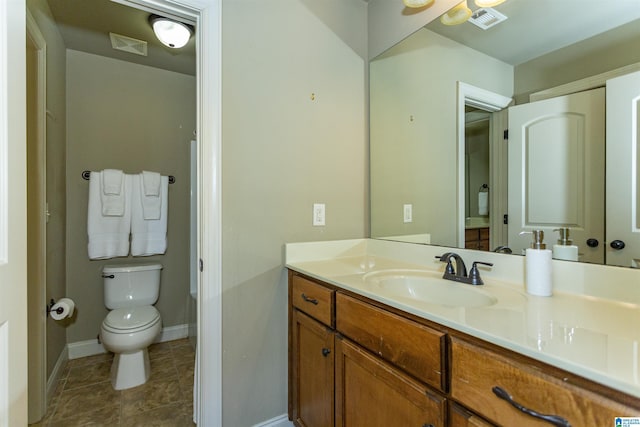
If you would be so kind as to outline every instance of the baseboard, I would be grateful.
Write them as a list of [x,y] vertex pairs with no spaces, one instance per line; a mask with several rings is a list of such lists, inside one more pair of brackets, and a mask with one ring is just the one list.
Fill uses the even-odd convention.
[[52,400],[57,388],[57,386],[63,371],[66,364],[69,359],[69,355],[68,348],[65,346],[59,356],[50,376],[47,381],[46,388],[46,408]]
[[[92,340],[89,340],[72,343],[67,344],[66,348],[68,353],[68,360],[105,353],[107,352],[102,345],[96,338]],[[170,341],[185,338],[188,336],[189,328],[189,324],[180,325],[163,328],[161,332],[155,341],[156,343]]]
[[293,427],[293,423],[290,422],[286,413],[282,415],[260,423],[256,424],[252,427]]

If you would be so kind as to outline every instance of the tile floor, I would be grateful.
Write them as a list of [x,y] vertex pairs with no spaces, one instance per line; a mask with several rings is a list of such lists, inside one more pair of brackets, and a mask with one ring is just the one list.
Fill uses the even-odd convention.
[[194,350],[187,338],[152,345],[149,349],[151,376],[148,382],[143,385],[130,389],[118,391],[113,390],[110,380],[110,369],[113,356],[111,353],[70,360],[64,370],[57,388],[44,419],[33,426],[46,427],[62,426],[66,427],[79,426],[151,426],[192,427],[193,399]]

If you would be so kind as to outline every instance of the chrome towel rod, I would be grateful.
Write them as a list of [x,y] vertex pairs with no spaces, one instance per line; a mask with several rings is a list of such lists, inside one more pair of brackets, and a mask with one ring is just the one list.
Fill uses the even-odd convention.
[[[86,170],[84,171],[83,171],[81,175],[84,180],[90,180],[90,177],[91,171]],[[168,178],[169,185],[170,184],[174,184],[175,182],[175,178],[173,175],[169,175]]]

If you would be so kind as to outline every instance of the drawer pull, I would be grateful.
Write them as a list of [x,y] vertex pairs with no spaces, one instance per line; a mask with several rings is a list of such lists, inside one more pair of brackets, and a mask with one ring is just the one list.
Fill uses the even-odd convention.
[[524,413],[533,417],[538,418],[558,427],[571,427],[569,422],[565,419],[559,416],[555,415],[549,415],[541,414],[531,409],[525,407],[514,401],[511,395],[507,391],[495,385],[492,389],[493,393],[498,397],[508,402],[514,407]]
[[308,297],[303,293],[302,292],[301,297],[302,297],[304,301],[311,303],[315,305],[318,305],[318,300],[313,298]]
[[331,350],[328,348],[323,348],[322,350],[322,354],[325,358],[326,357],[331,353]]

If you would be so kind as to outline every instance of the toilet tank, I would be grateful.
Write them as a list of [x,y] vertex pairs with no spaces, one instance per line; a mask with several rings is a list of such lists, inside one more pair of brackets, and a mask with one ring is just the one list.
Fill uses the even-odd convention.
[[109,310],[118,308],[145,305],[153,305],[157,300],[159,295],[160,277],[162,265],[157,263],[148,263],[146,264],[112,265],[106,265],[103,267],[102,274],[104,286],[104,295],[105,305]]

